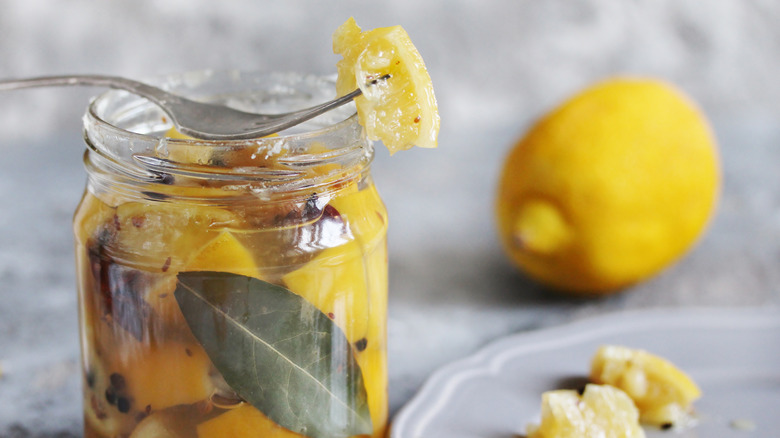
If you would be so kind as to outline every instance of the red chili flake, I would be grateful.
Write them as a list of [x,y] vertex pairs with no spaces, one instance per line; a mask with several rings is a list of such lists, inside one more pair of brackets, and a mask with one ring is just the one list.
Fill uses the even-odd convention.
[[121,230],[121,223],[119,219],[118,215],[114,214],[113,217],[113,223],[116,230],[119,231]]
[[163,273],[164,272],[167,272],[171,264],[171,257],[169,256],[164,263],[164,264],[161,269]]
[[144,224],[145,220],[145,216],[133,216],[131,220],[133,226],[137,228],[141,228]]
[[343,220],[339,212],[336,208],[329,204],[328,204],[324,207],[323,212],[323,217],[326,219],[336,219],[344,221]]
[[421,117],[420,116],[417,116],[416,118],[415,116],[414,123],[419,123],[421,121]]
[[101,261],[96,257],[100,257],[95,255],[95,256],[90,252],[89,256],[91,260],[91,269],[93,277],[93,278],[98,279],[102,278],[101,277],[101,273],[102,265]]
[[205,400],[200,402],[196,405],[196,409],[199,414],[204,415],[209,413],[212,411],[214,407],[210,400]]
[[193,355],[192,351],[188,348],[185,348],[185,352],[188,357],[192,357]]
[[329,312],[328,315],[328,316],[330,319],[334,319],[335,317],[335,316],[333,312]]
[[167,123],[167,118],[165,116],[161,116],[163,117],[161,118],[163,123]]
[[101,420],[105,419],[108,415],[106,413],[103,409],[95,394],[93,394],[90,399],[90,403],[92,408],[95,413],[97,418]]

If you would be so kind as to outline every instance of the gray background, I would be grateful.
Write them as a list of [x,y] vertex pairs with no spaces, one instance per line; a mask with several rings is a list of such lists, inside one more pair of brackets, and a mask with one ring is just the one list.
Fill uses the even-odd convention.
[[[337,57],[331,53],[330,33],[352,14],[363,28],[402,24],[423,55],[436,88],[442,121],[439,150],[411,150],[391,157],[380,148],[373,172],[390,214],[390,400],[395,413],[437,367],[463,356],[504,335],[622,309],[655,307],[778,306],[780,277],[780,179],[776,167],[780,158],[780,3],[774,0],[540,1],[411,1],[373,2],[150,0],[91,1],[0,0],[0,78],[65,73],[103,73],[140,77],[196,69],[293,70],[332,74]],[[648,75],[668,79],[689,93],[712,119],[722,154],[724,187],[717,215],[704,239],[689,255],[659,276],[610,299],[582,300],[552,296],[523,277],[508,264],[495,239],[492,205],[499,165],[512,144],[536,117],[588,83],[616,74]],[[0,233],[0,437],[80,435],[75,293],[70,220],[85,181],[81,163],[80,116],[93,90],[53,89],[0,93],[0,194],[3,200]]]

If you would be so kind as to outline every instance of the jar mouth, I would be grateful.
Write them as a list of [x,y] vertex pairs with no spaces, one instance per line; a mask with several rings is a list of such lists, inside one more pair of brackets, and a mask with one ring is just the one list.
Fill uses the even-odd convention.
[[[146,99],[122,90],[109,90],[94,98],[88,107],[83,119],[85,141],[89,149],[121,173],[147,180],[160,179],[161,173],[200,178],[237,180],[293,180],[306,174],[305,168],[337,163],[371,161],[373,151],[360,125],[352,102],[273,136],[244,140],[209,140],[182,138],[170,132],[174,125],[159,107]],[[192,99],[228,105],[248,112],[280,113],[308,107],[335,97],[335,77],[279,72],[272,73],[204,70],[152,78],[146,82]]]

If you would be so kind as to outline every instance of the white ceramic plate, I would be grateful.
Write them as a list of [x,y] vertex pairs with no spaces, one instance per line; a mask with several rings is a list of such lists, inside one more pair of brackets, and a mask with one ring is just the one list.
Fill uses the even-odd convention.
[[648,437],[759,437],[780,436],[780,311],[760,309],[704,309],[698,310],[658,310],[621,313],[585,320],[556,328],[518,334],[497,341],[472,356],[449,365],[434,373],[415,397],[399,411],[392,425],[391,438],[515,438],[523,435],[527,423],[538,422],[542,391],[580,384],[589,371],[590,360],[599,344],[615,344],[644,349],[669,359],[690,375],[701,387],[703,395],[695,404],[699,424],[689,430],[669,431],[646,428]]

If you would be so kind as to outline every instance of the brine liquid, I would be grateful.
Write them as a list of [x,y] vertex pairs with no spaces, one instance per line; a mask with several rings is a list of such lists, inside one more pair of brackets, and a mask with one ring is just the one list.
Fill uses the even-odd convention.
[[187,203],[169,199],[124,200],[109,194],[87,191],[75,216],[84,390],[85,437],[293,437],[304,436],[281,427],[229,385],[190,326],[174,294],[179,273],[205,271],[231,273],[278,285],[301,297],[336,324],[361,372],[374,437],[384,436],[387,421],[386,314],[387,291],[386,212],[372,184],[350,185],[325,198],[313,193],[299,202],[229,207]]

